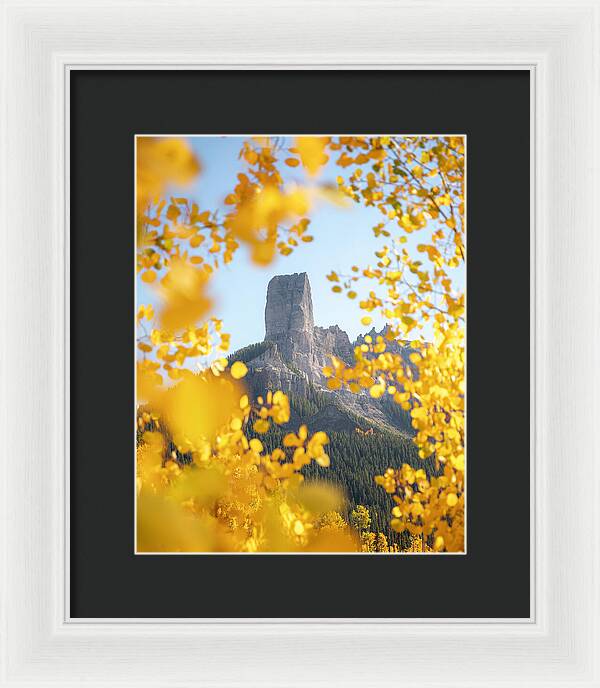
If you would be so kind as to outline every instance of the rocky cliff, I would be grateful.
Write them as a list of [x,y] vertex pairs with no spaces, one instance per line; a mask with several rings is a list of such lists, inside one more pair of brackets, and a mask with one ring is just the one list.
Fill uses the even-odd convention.
[[[246,381],[252,392],[258,395],[266,391],[280,389],[291,396],[292,414],[291,424],[306,422],[311,429],[346,431],[376,429],[411,434],[410,418],[389,398],[373,400],[367,392],[353,394],[347,390],[328,390],[322,371],[323,366],[330,365],[332,354],[350,364],[354,361],[354,347],[364,342],[364,335],[352,343],[347,334],[335,324],[325,328],[314,325],[312,297],[307,273],[275,276],[268,284],[265,312],[265,338],[263,342],[252,345],[232,354],[230,359],[244,359],[249,369]],[[408,360],[409,348],[398,342],[392,342],[390,348]],[[373,330],[369,333],[375,338],[379,334]],[[294,399],[298,400],[294,410]]]

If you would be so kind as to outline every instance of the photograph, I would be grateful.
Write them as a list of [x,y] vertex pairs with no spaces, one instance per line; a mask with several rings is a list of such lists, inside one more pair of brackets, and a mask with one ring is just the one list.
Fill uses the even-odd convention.
[[225,136],[157,134],[135,136],[135,320],[134,324],[135,392],[133,443],[135,554],[342,554],[371,555],[467,553],[466,484],[466,175],[467,137],[462,133],[277,135],[255,133]]

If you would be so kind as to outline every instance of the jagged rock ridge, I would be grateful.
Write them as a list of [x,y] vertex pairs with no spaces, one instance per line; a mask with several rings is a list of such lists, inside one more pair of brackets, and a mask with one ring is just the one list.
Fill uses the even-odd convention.
[[[307,273],[275,276],[268,284],[265,312],[265,340],[245,348],[231,355],[231,360],[242,358],[250,369],[246,381],[253,392],[261,394],[268,390],[280,389],[292,397],[316,400],[311,417],[291,418],[292,423],[301,421],[316,429],[346,431],[377,429],[408,434],[412,432],[408,415],[388,397],[374,401],[366,391],[355,395],[347,390],[328,390],[322,368],[331,363],[331,354],[350,364],[354,361],[354,347],[364,341],[364,334],[352,343],[347,334],[336,325],[325,327],[314,326],[312,296]],[[411,349],[400,342],[391,342],[390,349],[407,359]],[[375,338],[379,333],[373,330],[369,333]]]

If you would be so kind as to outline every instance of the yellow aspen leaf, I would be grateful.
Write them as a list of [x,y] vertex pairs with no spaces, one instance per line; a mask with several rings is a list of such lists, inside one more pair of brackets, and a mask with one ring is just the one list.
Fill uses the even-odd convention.
[[458,503],[458,497],[453,493],[449,493],[446,499],[448,506],[453,507]]
[[246,365],[241,361],[235,361],[232,365],[230,370],[231,374],[234,379],[240,379],[246,376],[248,369]]
[[292,459],[292,462],[299,467],[308,464],[310,461],[310,457],[308,457],[305,450],[303,446],[300,446],[295,449]]
[[326,468],[330,466],[330,459],[329,455],[325,454],[316,457],[316,460],[318,464],[322,467]]
[[210,217],[210,211],[205,211],[200,214],[193,217],[192,220],[193,223],[198,223],[206,224],[208,221]]
[[456,456],[451,457],[451,462],[454,468],[463,472],[465,468],[465,458],[464,453],[461,453]]
[[266,433],[269,429],[270,425],[269,421],[266,419],[258,419],[254,424],[254,430],[258,433],[262,434]]
[[286,447],[298,447],[303,445],[303,440],[295,435],[295,433],[289,433],[284,436],[283,441],[283,445]]
[[170,221],[176,221],[180,214],[181,214],[181,210],[175,205],[172,204],[168,207],[166,215],[167,217]]
[[137,315],[137,320],[144,320],[142,319],[152,320],[154,316],[154,310],[152,304],[148,305],[140,305]]
[[375,399],[379,398],[384,394],[385,390],[385,386],[383,385],[373,385],[369,390],[370,396]]
[[361,318],[361,323],[366,326],[370,325],[372,322],[372,318],[369,316],[363,316],[365,317]]
[[250,165],[254,165],[257,163],[258,159],[258,155],[252,148],[248,147],[247,146],[244,152],[244,158]]
[[300,161],[294,158],[287,158],[285,161],[286,165],[290,167],[297,167],[300,163]]
[[263,446],[262,442],[258,439],[254,438],[249,441],[250,449],[254,452],[258,454],[260,454],[263,450]]
[[[315,445],[323,445],[329,443],[329,439],[326,433],[322,431],[317,431],[319,432],[315,432],[311,439],[311,443]],[[305,427],[307,426],[302,426]]]
[[147,283],[152,283],[156,280],[157,274],[154,270],[150,269],[151,270],[146,270],[141,276],[142,281],[146,282]]

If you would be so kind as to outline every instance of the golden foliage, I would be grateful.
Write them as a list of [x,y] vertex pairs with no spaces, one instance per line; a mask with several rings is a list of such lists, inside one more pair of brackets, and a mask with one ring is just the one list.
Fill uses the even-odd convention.
[[158,138],[142,136],[136,138],[136,176],[138,212],[154,199],[159,198],[169,184],[186,185],[200,172],[200,166],[189,145],[185,140],[172,138]]
[[[248,439],[245,431],[253,416],[269,416],[276,424],[289,421],[289,404],[282,392],[270,393],[265,403],[252,409],[247,399],[229,378],[187,373],[178,384],[163,393],[161,411],[154,418],[144,411],[137,422],[143,433],[138,443],[137,470],[138,488],[138,550],[143,551],[203,551],[207,549],[239,551],[295,551],[307,548],[320,548],[325,540],[316,526],[324,513],[341,505],[342,497],[336,490],[320,484],[304,485],[300,469],[314,460],[324,465],[324,446],[329,440],[322,431],[309,436],[305,426],[287,436],[284,447],[267,452],[259,438]],[[143,430],[157,418],[168,427],[177,450],[168,456],[161,433]],[[338,548],[353,541],[347,533],[341,533],[338,541],[329,532],[327,543]],[[191,462],[183,465],[178,459],[183,455],[191,456]],[[191,531],[183,537],[180,528]]]

